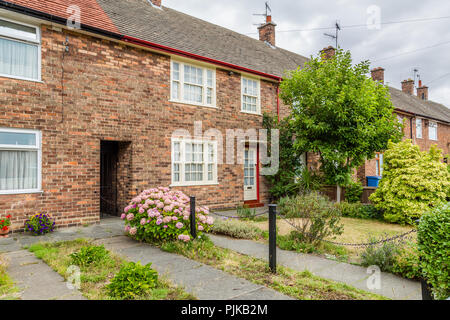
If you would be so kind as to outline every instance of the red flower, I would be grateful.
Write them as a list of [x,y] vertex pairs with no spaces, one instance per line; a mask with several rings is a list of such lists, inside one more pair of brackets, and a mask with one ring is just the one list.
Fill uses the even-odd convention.
[[5,231],[9,228],[6,226],[5,226],[1,229]]
[[11,215],[7,215],[6,218],[9,219],[11,218]]
[[5,220],[1,220],[0,223],[4,223]]

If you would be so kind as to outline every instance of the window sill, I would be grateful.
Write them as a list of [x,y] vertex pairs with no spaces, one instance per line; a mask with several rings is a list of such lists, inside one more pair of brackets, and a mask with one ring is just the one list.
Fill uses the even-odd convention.
[[242,113],[253,115],[262,116],[262,114],[257,112],[252,112],[241,110],[241,114]]
[[199,104],[188,102],[181,101],[170,99],[169,102],[179,104],[192,106],[201,107],[209,108],[214,109],[218,109],[218,107],[216,106],[209,105]]
[[24,194],[40,194],[44,193],[43,190],[7,190],[3,190],[5,191],[0,191],[0,196],[3,195],[7,195]]
[[208,183],[206,182],[202,182],[200,183],[173,183],[168,187],[188,187],[205,186],[210,186],[219,185],[219,183],[215,182]]
[[26,78],[18,76],[8,75],[4,74],[0,74],[1,79],[2,78],[5,78],[19,80],[27,81],[31,82],[40,83],[45,83],[40,79],[36,79]]

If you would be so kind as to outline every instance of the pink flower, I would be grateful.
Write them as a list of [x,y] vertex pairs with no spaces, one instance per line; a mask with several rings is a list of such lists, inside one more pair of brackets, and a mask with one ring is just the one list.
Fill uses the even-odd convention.
[[166,225],[164,225],[163,228],[166,229],[169,227]]
[[140,224],[142,225],[146,224],[146,220],[147,219],[143,218],[140,220]]
[[172,220],[175,221],[179,220],[178,219],[176,216],[172,216]]
[[206,222],[208,225],[212,225],[214,221],[215,220],[211,217],[209,217],[206,219]]
[[186,220],[184,221],[189,220],[189,216],[188,215],[184,215],[183,218],[183,220]]
[[205,228],[201,225],[199,225],[198,228],[199,231],[203,231],[204,229]]
[[164,203],[160,202],[157,204],[157,208],[162,209],[164,207]]
[[163,222],[162,219],[157,219],[156,224],[159,225]]
[[121,218],[123,221],[126,217],[126,215],[124,212],[121,216]]
[[184,226],[183,223],[179,222],[176,224],[176,226],[179,230],[180,229]]
[[129,232],[129,231],[131,227],[127,225],[128,226],[125,226],[124,230],[125,232]]
[[126,217],[128,221],[130,221],[134,219],[134,215],[131,213],[126,216]]
[[130,235],[135,235],[137,231],[137,228],[135,227],[131,228],[129,231]]
[[145,212],[145,209],[142,207],[140,207],[139,212],[141,214]]

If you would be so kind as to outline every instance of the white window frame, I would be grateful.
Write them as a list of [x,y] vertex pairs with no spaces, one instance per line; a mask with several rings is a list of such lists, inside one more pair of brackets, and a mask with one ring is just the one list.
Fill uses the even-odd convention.
[[[179,187],[184,186],[199,186],[214,185],[218,185],[217,154],[217,141],[213,140],[202,140],[192,139],[176,138],[172,138],[171,149],[171,186],[175,186]],[[185,181],[185,167],[186,163],[185,154],[185,145],[190,143],[203,144],[203,181]],[[179,181],[174,181],[173,167],[175,163],[174,154],[174,149],[175,143],[180,143],[180,161],[175,162],[180,164]],[[208,159],[208,151],[209,153],[208,145],[213,145],[214,150],[213,169],[213,180],[208,180],[208,164],[211,164]]]
[[[424,121],[420,118],[416,118],[416,138],[422,139],[423,137],[423,125]],[[420,128],[420,130],[417,129]],[[419,125],[420,122],[420,127]]]
[[[170,66],[170,102],[192,105],[213,108],[217,108],[216,101],[216,69],[210,68],[200,65],[194,64],[172,59]],[[202,98],[202,103],[200,103],[193,101],[184,100],[184,65],[197,68],[202,69],[203,73],[203,85],[201,86],[203,91]],[[178,81],[179,85],[179,92],[178,99],[173,98],[173,81]],[[174,63],[177,63],[179,66],[179,80],[176,80],[173,77]],[[212,99],[211,105],[207,103],[207,92],[208,88],[213,88]],[[212,71],[212,87],[208,86],[207,79],[207,71]]]
[[31,134],[35,134],[36,140],[35,146],[16,145],[18,146],[0,144],[0,150],[15,151],[37,151],[37,188],[33,189],[4,190],[0,190],[0,195],[11,194],[42,193],[42,135],[40,131],[34,130],[22,129],[4,128],[0,128],[0,132],[23,133]]
[[16,35],[12,33],[0,33],[0,38],[9,40],[28,44],[37,45],[38,51],[38,75],[37,79],[18,76],[0,73],[0,77],[12,78],[14,79],[30,81],[37,82],[42,82],[42,76],[41,67],[42,67],[41,30],[40,26],[33,25],[29,24],[19,21],[13,20],[0,16],[0,20],[2,20],[13,23],[36,29],[36,39],[26,38],[21,38]]
[[376,176],[381,176],[383,175],[384,165],[384,154],[382,153],[377,153],[376,156],[375,161],[376,159]]
[[[429,121],[428,125],[429,131],[428,129],[429,140],[438,141],[438,123],[433,121]],[[432,138],[431,131],[433,127],[435,131],[435,138]]]
[[[260,79],[254,78],[249,77],[241,75],[241,112],[244,113],[252,114],[261,115],[261,84]],[[252,97],[256,97],[257,99],[256,110],[257,108],[256,112],[248,111],[249,110],[244,110],[243,105],[244,107],[244,79],[257,82],[257,86],[258,96],[253,96],[246,94],[247,96]]]

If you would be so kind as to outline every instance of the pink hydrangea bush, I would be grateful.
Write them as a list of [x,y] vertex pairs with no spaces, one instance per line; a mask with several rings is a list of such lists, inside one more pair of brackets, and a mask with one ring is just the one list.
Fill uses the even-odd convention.
[[[129,205],[125,207],[121,219],[125,221],[125,232],[137,240],[144,241],[178,240],[186,242],[191,241],[190,230],[190,198],[180,191],[174,191],[166,187],[159,187],[146,190],[136,197],[132,199]],[[200,235],[204,232],[209,231],[214,222],[213,218],[209,215],[209,211],[208,207],[197,207],[196,212],[197,234]]]

